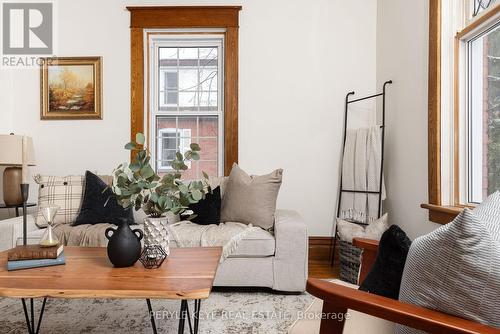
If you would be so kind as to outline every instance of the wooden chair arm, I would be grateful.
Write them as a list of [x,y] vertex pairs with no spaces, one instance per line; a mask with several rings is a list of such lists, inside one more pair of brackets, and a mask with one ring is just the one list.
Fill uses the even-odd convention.
[[[393,322],[401,324],[417,329],[432,333],[466,334],[479,333],[488,334],[493,333],[500,334],[500,329],[493,328],[485,325],[440,312],[400,302],[399,301],[365,292],[322,280],[310,278],[308,280],[306,290],[313,295],[323,300],[324,304],[323,312],[341,312],[345,313],[347,309],[351,309]],[[337,320],[322,320],[320,333],[342,333],[343,323]]]
[[353,238],[353,245],[359,248],[365,249],[366,250],[370,250],[377,251],[379,246],[379,241],[377,240],[362,238]]
[[365,279],[370,271],[372,267],[375,262],[378,252],[379,245],[379,241],[377,240],[361,238],[353,238],[353,245],[359,248],[362,248],[363,250],[361,258],[361,264],[358,283],[360,285]]

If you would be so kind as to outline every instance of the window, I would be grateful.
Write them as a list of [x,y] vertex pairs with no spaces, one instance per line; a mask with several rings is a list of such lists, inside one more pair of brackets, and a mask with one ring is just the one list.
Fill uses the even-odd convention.
[[497,24],[485,31],[479,33],[467,40],[467,64],[468,68],[467,85],[467,109],[466,107],[468,125],[467,132],[467,180],[467,203],[479,203],[490,194],[500,189],[500,26]]
[[[161,170],[162,159],[157,152],[160,139],[159,127],[177,129],[191,129],[191,142],[198,142],[202,148],[202,161],[192,164],[185,176],[194,178],[202,169],[213,175],[228,175],[233,164],[238,162],[238,39],[240,6],[127,6],[130,13],[131,98],[130,103],[131,117],[130,128],[132,141],[138,132],[145,133],[155,166]],[[175,125],[162,125],[154,127],[166,120]],[[183,125],[190,117],[192,127]],[[187,79],[191,81],[192,86],[183,86]],[[218,73],[212,73],[215,67]],[[131,152],[132,160],[135,152]],[[217,65],[213,64],[216,59]]]
[[150,92],[150,133],[155,135],[150,137],[150,145],[153,149],[156,168],[159,173],[171,171],[170,164],[178,150],[182,153],[189,149],[189,145],[194,142],[198,143],[202,149],[199,161],[193,161],[188,164],[188,170],[183,172],[185,179],[196,179],[201,177],[203,171],[212,176],[223,175],[223,154],[222,143],[224,114],[223,99],[223,70],[224,59],[223,54],[224,37],[220,34],[197,33],[181,34],[171,32],[150,34],[150,87],[154,87]]
[[472,17],[474,17],[476,16],[485,10],[497,0],[473,0],[472,7],[473,5],[473,10]]
[[[158,169],[161,173],[161,171],[168,171],[172,170],[171,163],[175,158],[176,151],[179,151],[183,154],[190,149],[191,139],[191,129],[162,128],[158,131],[159,133],[159,137],[157,151],[157,155],[159,158]],[[187,162],[187,166],[191,168],[191,162]]]
[[429,28],[429,128],[428,132],[429,152],[429,204],[421,205],[429,210],[429,219],[434,222],[445,223],[450,222],[464,207],[473,206],[483,201],[485,197],[500,188],[500,16],[500,1],[476,0],[438,0],[430,1]]

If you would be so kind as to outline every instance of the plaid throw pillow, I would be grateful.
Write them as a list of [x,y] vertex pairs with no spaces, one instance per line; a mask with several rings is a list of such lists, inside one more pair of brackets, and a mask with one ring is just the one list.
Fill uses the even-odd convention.
[[[84,176],[80,175],[76,176],[68,176],[62,177],[37,175],[34,180],[39,184],[38,204],[38,208],[44,205],[50,204],[54,204],[60,207],[54,219],[54,224],[69,224],[75,221],[81,206],[83,196]],[[36,225],[40,227],[46,227],[46,222],[42,215],[39,209],[36,219]]]

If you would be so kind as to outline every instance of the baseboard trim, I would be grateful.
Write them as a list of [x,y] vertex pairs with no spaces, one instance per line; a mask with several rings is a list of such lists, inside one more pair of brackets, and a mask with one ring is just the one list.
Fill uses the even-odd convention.
[[330,261],[331,251],[332,246],[333,248],[333,237],[325,236],[309,236],[309,260],[318,261]]

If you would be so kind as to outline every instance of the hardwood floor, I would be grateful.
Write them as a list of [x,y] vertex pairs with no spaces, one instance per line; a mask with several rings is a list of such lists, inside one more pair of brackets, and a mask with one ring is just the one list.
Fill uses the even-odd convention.
[[335,266],[331,266],[329,261],[319,260],[315,260],[309,259],[309,277],[314,278],[326,279],[329,278],[339,278],[339,266],[336,260]]
[[330,278],[339,278],[339,270],[338,249],[336,250],[335,259],[335,265],[332,267],[330,264],[330,258],[332,242],[332,238],[328,237],[311,237],[309,245],[309,277],[314,278],[319,278],[323,279]]

